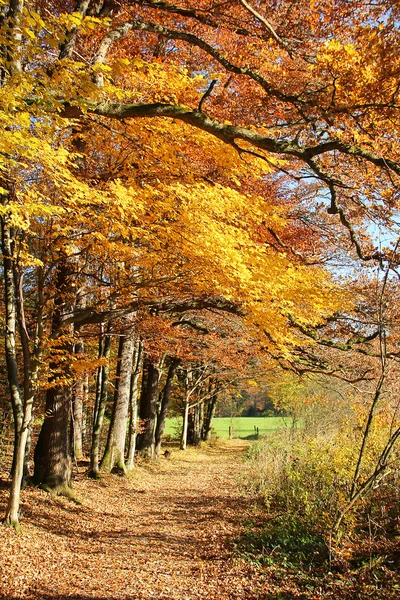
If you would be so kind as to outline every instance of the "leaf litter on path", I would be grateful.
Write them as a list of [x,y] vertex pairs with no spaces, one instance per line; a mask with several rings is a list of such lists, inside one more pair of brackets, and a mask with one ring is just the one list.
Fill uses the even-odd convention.
[[[271,597],[262,573],[236,556],[232,545],[243,529],[242,524],[254,516],[253,500],[239,489],[238,481],[247,444],[239,439],[200,449],[173,453],[171,460],[162,459],[154,463],[141,463],[130,476],[122,478],[115,475],[105,476],[99,481],[89,480],[81,470],[76,473],[74,487],[83,504],[77,505],[61,497],[53,498],[40,489],[24,489],[21,510],[22,531],[18,534],[6,527],[0,528],[0,597],[10,599],[98,599],[221,600],[258,599]],[[0,509],[5,510],[7,490],[0,490]]]

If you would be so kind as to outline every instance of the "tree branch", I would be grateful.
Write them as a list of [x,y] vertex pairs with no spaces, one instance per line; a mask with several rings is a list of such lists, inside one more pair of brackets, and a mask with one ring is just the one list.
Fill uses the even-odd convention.
[[271,36],[278,44],[281,47],[286,51],[292,59],[292,54],[291,50],[281,37],[280,38],[268,20],[259,13],[245,0],[239,0],[243,7],[248,11],[258,20],[263,24]]
[[[261,86],[267,94],[275,97],[284,102],[288,102],[295,106],[311,104],[310,102],[296,95],[286,94],[275,88],[262,76],[251,68],[238,66],[234,64],[215,48],[200,38],[193,34],[182,31],[173,30],[155,23],[135,19],[128,22],[131,30],[152,32],[170,39],[180,40],[186,42],[192,46],[195,46],[201,49],[223,66],[228,71],[240,75],[247,76]],[[120,27],[126,26],[122,24]]]
[[[120,120],[153,117],[165,117],[179,120],[211,134],[227,144],[232,145],[239,139],[247,142],[257,148],[271,153],[292,156],[306,163],[317,176],[326,183],[330,182],[334,185],[341,185],[340,181],[331,178],[311,159],[316,156],[336,151],[344,155],[360,158],[387,171],[392,171],[400,176],[400,164],[384,157],[380,157],[360,147],[347,145],[339,140],[333,140],[328,143],[317,144],[313,146],[302,146],[297,140],[277,140],[258,133],[253,130],[238,126],[230,125],[209,117],[202,113],[185,107],[157,102],[148,104],[142,103],[96,103],[82,98],[81,106],[64,101],[60,101],[61,109],[61,116],[68,118],[80,118],[86,112],[107,118]],[[33,104],[34,101],[26,100],[27,104]]]
[[215,79],[213,79],[210,84],[209,86],[203,95],[199,103],[198,108],[198,112],[202,112],[202,106],[207,97],[210,96],[214,87],[217,82],[217,80]]
[[77,324],[81,325],[103,323],[119,318],[143,308],[147,308],[152,314],[169,313],[182,313],[193,310],[203,310],[212,309],[239,315],[244,314],[239,305],[221,297],[207,297],[202,297],[179,301],[150,302],[136,299],[124,307],[100,311],[93,306],[81,311],[76,311],[72,314],[66,315],[53,337],[57,337],[66,326],[70,324]]
[[[105,118],[121,120],[151,117],[164,117],[178,120],[208,133],[228,144],[241,154],[242,150],[236,140],[245,141],[254,147],[267,152],[296,158],[306,164],[316,177],[328,187],[331,197],[331,205],[327,213],[334,215],[338,215],[342,224],[349,232],[351,241],[355,248],[358,256],[364,261],[377,260],[381,261],[385,258],[380,253],[364,254],[356,233],[343,208],[338,205],[336,187],[346,187],[337,179],[324,170],[320,163],[316,162],[315,157],[330,153],[334,151],[346,156],[359,159],[372,164],[390,174],[392,172],[400,176],[400,164],[387,158],[379,156],[358,146],[350,145],[336,139],[311,146],[302,146],[297,139],[291,140],[279,140],[265,136],[253,130],[238,126],[230,125],[209,117],[203,113],[180,106],[162,103],[141,104],[97,103],[82,98],[81,105],[60,101],[61,109],[61,116],[68,118],[80,118],[86,113],[91,113]],[[34,100],[27,100],[27,104],[34,103]]]

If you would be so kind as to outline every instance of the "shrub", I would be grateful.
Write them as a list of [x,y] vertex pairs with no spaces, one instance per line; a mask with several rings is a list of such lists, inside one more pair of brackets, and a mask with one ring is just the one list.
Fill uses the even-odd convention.
[[[272,518],[260,538],[261,547],[273,547],[284,549],[297,557],[302,554],[323,556],[321,541],[332,551],[338,549],[339,543],[357,536],[375,540],[398,534],[399,512],[399,473],[395,466],[397,458],[393,455],[393,470],[387,472],[381,481],[377,481],[375,487],[349,510],[341,523],[340,531],[336,531],[335,526],[348,502],[363,432],[363,415],[359,404],[347,400],[347,404],[335,407],[330,404],[330,415],[326,410],[326,402],[322,397],[319,402],[306,406],[301,417],[302,427],[278,431],[263,438],[253,445],[248,454],[247,487],[261,495],[268,511]],[[359,478],[364,481],[374,470],[388,434],[383,415],[377,415],[375,426],[369,439],[368,450],[364,456]]]

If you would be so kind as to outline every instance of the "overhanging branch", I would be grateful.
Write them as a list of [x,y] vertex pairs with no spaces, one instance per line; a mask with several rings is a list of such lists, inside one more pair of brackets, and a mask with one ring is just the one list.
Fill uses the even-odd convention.
[[[66,101],[61,101],[61,115],[67,118],[78,119],[88,113],[111,119],[121,120],[156,117],[171,118],[185,123],[206,132],[232,147],[239,153],[243,151],[238,143],[239,139],[258,149],[273,154],[278,154],[296,159],[304,163],[319,181],[323,182],[329,190],[331,198],[331,205],[327,212],[333,215],[338,215],[341,223],[349,232],[350,238],[360,259],[364,261],[378,260],[382,262],[386,258],[377,252],[369,254],[364,253],[353,226],[337,200],[337,188],[346,187],[342,182],[325,170],[321,163],[316,161],[316,157],[334,152],[372,164],[389,174],[393,173],[400,176],[400,163],[387,158],[379,156],[358,146],[346,144],[338,139],[309,146],[300,144],[298,140],[279,140],[266,136],[248,128],[228,124],[209,117],[203,113],[186,107],[163,103],[98,103],[82,98],[80,103],[72,104]],[[27,100],[28,105],[35,102]]]
[[[86,112],[107,118],[120,120],[153,117],[164,117],[178,120],[209,133],[229,145],[234,145],[236,140],[241,140],[249,143],[257,148],[271,153],[292,156],[306,163],[316,174],[321,180],[321,171],[316,169],[316,163],[312,159],[316,156],[336,151],[341,154],[361,159],[387,171],[392,171],[400,176],[400,164],[385,157],[380,157],[369,151],[357,146],[352,146],[336,140],[311,146],[303,146],[295,140],[277,140],[243,127],[231,125],[209,117],[203,113],[182,106],[160,103],[97,103],[82,98],[81,106],[61,100],[61,115],[67,118],[80,118]],[[332,179],[333,184],[341,183]],[[325,175],[325,182],[329,177]]]
[[244,314],[239,304],[232,302],[221,297],[208,297],[204,296],[180,301],[174,300],[159,302],[147,302],[137,299],[123,307],[100,311],[93,306],[81,311],[76,311],[72,314],[66,316],[61,323],[59,328],[52,337],[57,337],[66,326],[72,324],[77,324],[82,325],[103,323],[120,318],[128,314],[133,313],[140,309],[147,309],[153,314],[182,313],[194,310],[216,310],[233,314],[240,315]]

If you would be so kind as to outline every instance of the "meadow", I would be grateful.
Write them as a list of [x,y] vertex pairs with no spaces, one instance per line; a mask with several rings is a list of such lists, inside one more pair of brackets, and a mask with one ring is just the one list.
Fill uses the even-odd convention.
[[[213,419],[213,436],[222,439],[229,439],[229,429],[232,428],[234,438],[250,439],[256,436],[258,427],[258,435],[263,435],[291,425],[291,417],[276,417],[217,417]],[[165,434],[174,437],[179,437],[182,425],[182,418],[169,418],[166,423]]]

